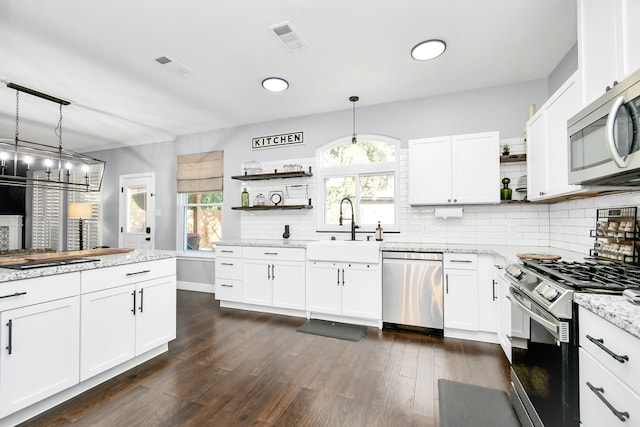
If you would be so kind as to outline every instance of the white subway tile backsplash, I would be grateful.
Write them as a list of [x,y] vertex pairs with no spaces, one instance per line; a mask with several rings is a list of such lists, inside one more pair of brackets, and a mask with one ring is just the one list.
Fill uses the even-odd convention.
[[[462,218],[434,218],[434,206],[408,206],[407,157],[405,148],[400,155],[401,169],[399,179],[400,190],[399,233],[385,233],[385,240],[395,242],[427,243],[436,245],[459,244],[469,244],[553,247],[588,254],[595,240],[590,237],[590,230],[595,227],[596,209],[605,207],[640,206],[640,192],[618,194],[551,204],[535,203],[526,204],[464,205]],[[285,210],[252,212],[236,211],[241,217],[241,237],[248,239],[281,239],[285,223],[290,225],[292,240],[311,240],[328,239],[330,234],[317,232],[318,216],[321,212],[315,209],[289,211]],[[271,181],[248,181],[248,190],[253,197],[261,192],[266,195],[272,190],[286,191],[286,185],[301,184],[308,185],[309,196],[315,206],[321,192],[314,178],[301,178],[299,182]],[[520,175],[526,174],[526,163],[502,164],[501,172],[508,174],[512,181],[511,188],[515,188],[515,183]],[[305,169],[317,165],[314,158],[306,158],[267,163],[263,163],[263,170],[281,168],[284,163],[301,163]],[[522,138],[508,139],[513,153],[523,152]]]

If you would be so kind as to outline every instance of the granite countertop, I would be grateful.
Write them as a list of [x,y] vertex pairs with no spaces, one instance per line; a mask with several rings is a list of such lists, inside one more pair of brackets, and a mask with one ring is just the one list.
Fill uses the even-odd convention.
[[619,295],[611,295],[584,293],[574,293],[574,302],[619,327],[637,338],[640,338],[640,306],[631,302],[624,297]]
[[[426,243],[384,242],[380,247],[382,251],[399,251],[449,253],[465,253],[488,254],[500,256],[505,259],[505,264],[518,261],[516,254],[521,253],[533,253],[556,254],[567,260],[580,260],[586,255],[555,248],[522,246],[490,245],[458,244]],[[281,247],[300,248],[304,248],[313,240],[251,239],[238,239],[218,242],[217,246]]]
[[156,260],[170,258],[175,258],[177,254],[175,251],[147,250],[138,249],[130,252],[120,254],[97,256],[90,256],[88,257],[97,261],[50,267],[35,268],[23,271],[19,270],[14,270],[0,267],[0,282],[5,282],[46,276],[94,269]]

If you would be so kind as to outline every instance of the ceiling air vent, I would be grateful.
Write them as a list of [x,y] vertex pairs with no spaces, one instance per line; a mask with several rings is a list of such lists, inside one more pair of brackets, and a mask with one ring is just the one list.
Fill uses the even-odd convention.
[[295,52],[301,48],[306,47],[306,44],[298,34],[293,26],[290,21],[285,21],[285,22],[268,27],[269,29],[282,44],[288,52]]
[[192,73],[193,70],[184,65],[168,56],[164,55],[161,55],[153,59],[159,64],[162,65],[164,69],[173,72],[182,76],[186,76]]

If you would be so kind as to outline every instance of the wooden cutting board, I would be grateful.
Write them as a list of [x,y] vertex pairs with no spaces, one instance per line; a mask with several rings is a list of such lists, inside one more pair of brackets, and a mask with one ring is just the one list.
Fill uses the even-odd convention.
[[557,260],[561,259],[561,256],[552,254],[547,254],[525,253],[519,253],[515,255],[521,259],[542,260]]
[[102,248],[98,249],[94,249],[78,251],[54,252],[31,254],[17,255],[14,257],[8,257],[0,260],[0,265],[7,265],[24,263],[34,261],[59,260],[72,258],[87,257],[100,256],[125,253],[133,251],[133,248]]

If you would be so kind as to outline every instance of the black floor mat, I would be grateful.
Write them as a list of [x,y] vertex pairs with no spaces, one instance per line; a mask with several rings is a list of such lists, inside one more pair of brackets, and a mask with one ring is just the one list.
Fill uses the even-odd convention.
[[440,427],[494,427],[498,426],[507,427],[519,427],[520,425],[508,395],[505,391],[442,379],[438,381]]
[[356,342],[360,340],[366,331],[367,326],[356,325],[315,319],[311,319],[296,330],[305,333],[352,341]]

